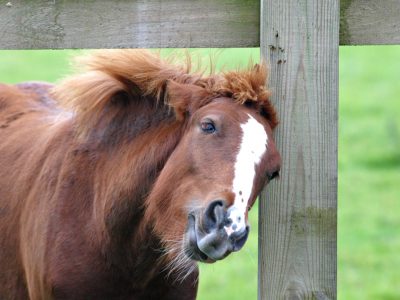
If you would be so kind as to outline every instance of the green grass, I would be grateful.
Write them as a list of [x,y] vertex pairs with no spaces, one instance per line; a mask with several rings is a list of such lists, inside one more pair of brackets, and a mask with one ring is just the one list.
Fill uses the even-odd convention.
[[0,50],[0,82],[7,83],[16,83],[29,80],[54,82],[71,72],[69,65],[69,60],[74,54],[79,53],[79,51],[73,50],[64,51],[54,50],[42,50],[38,51],[20,50],[15,51],[9,50]]
[[[378,47],[341,47],[340,52],[340,96],[339,119],[339,192],[338,233],[338,298],[343,300],[362,299],[400,299],[400,292],[398,288],[400,277],[400,109],[400,46],[380,46]],[[201,265],[201,274],[199,292],[199,300],[228,299],[257,299],[257,207],[250,214],[252,230],[248,241],[242,251],[233,254],[225,260],[212,265]],[[77,51],[0,51],[0,81],[11,83],[29,80],[42,80],[55,82],[70,72],[67,59]],[[245,65],[250,54],[256,62],[258,58],[258,49],[231,49],[219,52],[219,66],[233,67],[239,62]],[[206,49],[199,53],[208,53]]]
[[[67,75],[73,73],[70,62],[73,57],[83,52],[83,50],[0,50],[0,82],[7,83],[16,83],[29,80],[55,82],[61,79]],[[203,57],[201,66],[206,66],[210,59],[217,62],[217,68],[220,69],[236,68],[247,64],[250,58],[255,61],[259,61],[259,52],[257,48],[251,49],[226,49],[222,50],[200,49],[191,49],[194,58],[192,62],[197,63],[197,56]],[[165,49],[161,51],[163,55],[167,55],[174,50]]]
[[339,188],[338,243],[338,294],[340,299],[400,299],[400,292],[398,285],[400,277],[400,128],[400,46],[381,46],[379,47],[345,47],[340,49],[340,92],[339,125]]

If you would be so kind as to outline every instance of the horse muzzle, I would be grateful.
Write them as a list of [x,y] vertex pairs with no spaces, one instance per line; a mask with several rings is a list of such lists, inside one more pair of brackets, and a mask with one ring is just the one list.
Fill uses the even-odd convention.
[[190,213],[188,217],[188,222],[185,239],[185,251],[186,255],[194,260],[211,263],[224,258],[232,252],[240,250],[246,242],[249,231],[249,226],[245,226],[238,230],[231,230],[232,220],[229,213],[229,209],[226,208],[225,201],[221,200],[215,200],[208,205],[205,210],[200,210]]

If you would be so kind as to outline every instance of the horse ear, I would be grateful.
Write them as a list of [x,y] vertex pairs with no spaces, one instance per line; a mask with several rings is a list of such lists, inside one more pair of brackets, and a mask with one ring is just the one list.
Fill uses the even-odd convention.
[[191,84],[183,84],[172,81],[169,81],[167,85],[168,104],[174,109],[177,120],[183,120],[186,115],[193,113],[193,112],[199,104],[199,100],[206,97],[207,93],[205,89],[201,87]]

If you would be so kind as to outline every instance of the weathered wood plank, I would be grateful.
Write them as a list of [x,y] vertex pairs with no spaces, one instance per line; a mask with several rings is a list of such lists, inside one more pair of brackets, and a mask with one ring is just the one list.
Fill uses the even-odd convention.
[[[260,45],[259,32],[260,21],[259,16],[260,5],[258,0],[146,0],[120,0],[116,1],[100,0],[81,1],[77,0],[15,0],[13,1],[0,1],[0,49],[80,48],[167,47],[247,47]],[[341,23],[340,44],[400,44],[400,20],[398,16],[400,9],[400,0],[375,1],[371,0],[341,0]]]
[[173,47],[247,47],[259,45],[259,0],[164,0],[120,0],[116,1],[100,0],[89,0],[85,1],[71,0],[36,0],[28,1],[15,0],[9,2],[13,5],[6,5],[7,1],[0,1],[0,48],[5,49],[71,48],[78,48]]
[[360,45],[383,44],[400,44],[400,0],[385,0],[381,1],[371,0],[341,0],[340,45]]
[[271,65],[270,86],[281,121],[276,133],[277,144],[282,156],[281,179],[271,184],[260,199],[259,256],[259,299],[336,299],[336,275],[337,173],[338,69],[339,21],[339,0],[306,0],[302,1],[282,0],[263,0],[261,7],[261,53]]

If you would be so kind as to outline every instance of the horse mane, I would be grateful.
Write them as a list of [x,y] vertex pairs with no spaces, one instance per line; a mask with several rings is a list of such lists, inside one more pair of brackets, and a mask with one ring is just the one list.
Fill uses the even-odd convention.
[[169,87],[176,84],[190,87],[201,87],[206,93],[207,97],[198,97],[197,102],[203,99],[204,103],[197,103],[196,108],[203,105],[218,97],[228,97],[238,103],[257,107],[266,118],[273,129],[278,123],[276,113],[269,99],[270,93],[266,88],[267,70],[265,63],[257,64],[242,70],[223,72],[219,74],[212,73],[207,76],[201,70],[193,71],[192,61],[190,55],[186,54],[186,61],[178,62],[173,57],[162,59],[159,53],[135,49],[114,49],[112,50],[98,50],[77,58],[76,62],[80,73],[64,80],[52,90],[52,94],[62,106],[75,112],[78,128],[82,132],[86,132],[96,124],[100,118],[104,118],[104,113],[111,104],[116,102],[122,97],[126,103],[135,99],[151,99],[155,105],[163,104],[169,106],[174,106],[171,99],[172,92],[168,92]]

